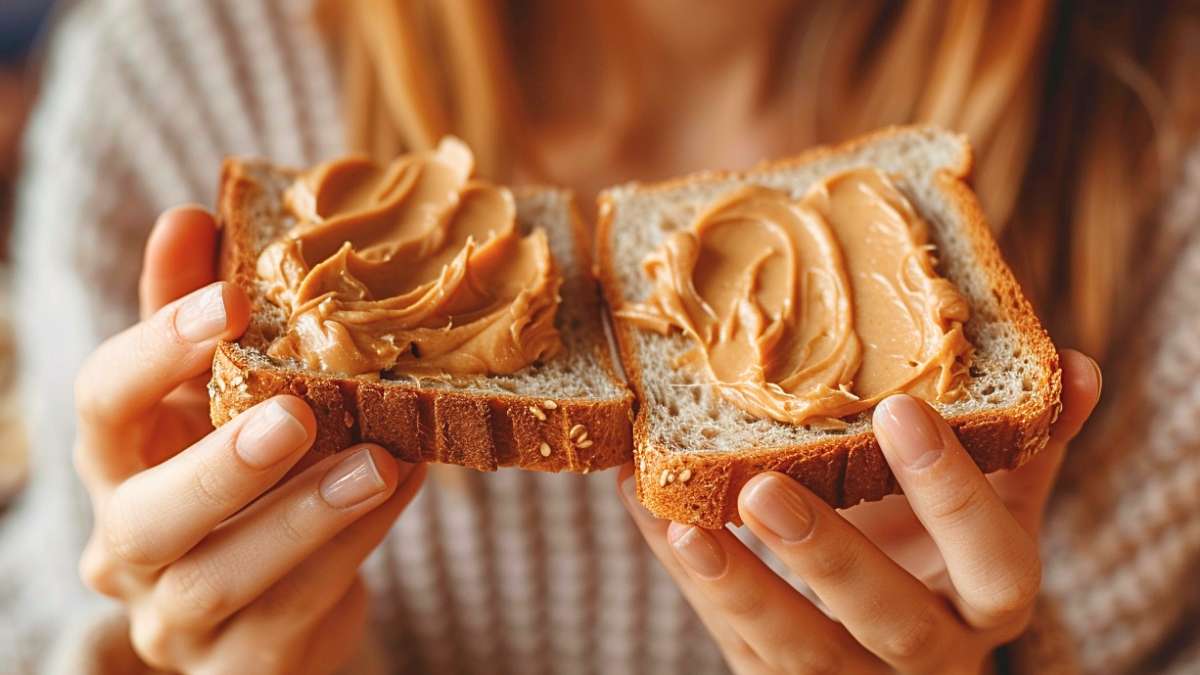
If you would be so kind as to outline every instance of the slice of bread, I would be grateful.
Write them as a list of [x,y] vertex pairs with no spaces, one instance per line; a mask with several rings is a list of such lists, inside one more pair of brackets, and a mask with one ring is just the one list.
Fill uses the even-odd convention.
[[[317,416],[318,432],[313,451],[325,455],[359,442],[377,442],[402,460],[451,463],[488,471],[507,465],[536,470],[588,472],[617,465],[631,458],[632,395],[614,367],[613,355],[602,324],[599,290],[590,271],[590,239],[569,192],[536,188],[517,193],[518,225],[525,231],[534,226],[546,229],[553,257],[564,278],[556,320],[565,348],[558,356],[510,375],[447,379],[396,380],[340,379],[267,357],[265,350],[287,323],[283,311],[265,299],[255,269],[258,253],[295,223],[284,208],[284,193],[298,173],[257,160],[227,159],[222,172],[218,215],[223,231],[221,276],[245,289],[253,305],[250,326],[239,340],[218,345],[209,387],[212,422],[219,426],[252,405],[281,392],[305,398]],[[580,441],[578,426],[587,431],[587,441]]]
[[[868,165],[886,171],[929,224],[941,275],[951,280],[969,301],[973,313],[964,330],[975,348],[967,396],[956,403],[936,406],[984,472],[1016,468],[1046,444],[1050,425],[1060,409],[1061,380],[1057,353],[1002,259],[975,197],[965,181],[971,167],[971,151],[964,138],[931,127],[891,128],[838,147],[816,149],[794,159],[768,164],[743,173],[707,172],[655,185],[627,184],[602,193],[597,245],[601,280],[611,309],[647,298],[651,288],[640,264],[671,230],[688,227],[699,210],[734,186],[752,182],[802,196],[814,182],[841,170]],[[792,476],[835,507],[846,507],[897,492],[897,486],[871,431],[869,412],[850,419],[846,430],[822,430],[751,417],[729,403],[695,371],[672,366],[691,345],[679,331],[663,335],[614,320],[624,368],[641,404],[634,426],[637,483],[640,500],[657,516],[713,528],[737,521],[737,493],[755,473],[778,470]]]

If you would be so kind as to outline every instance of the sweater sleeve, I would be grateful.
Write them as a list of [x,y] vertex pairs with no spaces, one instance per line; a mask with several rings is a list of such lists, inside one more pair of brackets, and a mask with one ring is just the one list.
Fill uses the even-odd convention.
[[[1052,645],[1071,653],[1083,673],[1160,672],[1200,672],[1200,637],[1193,628],[1200,613],[1200,587],[1194,579],[1200,564],[1200,371],[1200,158],[1199,144],[1184,162],[1177,187],[1160,208],[1161,219],[1155,232],[1173,242],[1170,262],[1146,267],[1147,273],[1159,275],[1144,308],[1105,365],[1105,388],[1100,406],[1080,438],[1072,444],[1044,526],[1043,549],[1045,603],[1029,634],[1014,646],[1014,653],[1037,654]],[[1045,672],[1034,659],[1021,672]]]
[[25,140],[14,225],[13,315],[17,344],[20,405],[30,449],[31,475],[24,493],[0,523],[0,614],[6,629],[0,632],[0,660],[20,673],[43,669],[45,654],[55,649],[55,643],[79,634],[77,626],[109,603],[86,590],[78,579],[76,564],[90,525],[90,507],[72,471],[71,450],[74,434],[72,384],[75,370],[99,339],[129,319],[139,258],[131,225],[151,217],[151,207],[122,153],[115,118],[104,102],[120,97],[113,52],[103,46],[115,36],[104,26],[108,18],[95,7],[84,3],[61,18],[46,55],[43,85]]
[[74,474],[70,455],[74,438],[73,378],[80,364],[101,340],[129,324],[136,317],[136,292],[143,242],[159,209],[166,204],[209,197],[200,182],[183,168],[189,164],[172,143],[170,131],[146,107],[156,93],[145,89],[147,53],[128,30],[144,8],[129,2],[80,2],[58,19],[46,52],[40,96],[25,137],[15,213],[13,299],[20,399],[31,455],[30,483],[0,523],[0,615],[6,630],[0,631],[0,661],[19,673],[44,670],[47,656],[97,643],[92,628],[115,604],[83,588],[75,568],[91,524],[90,504]]
[[268,155],[284,163],[306,163],[340,149],[341,137],[334,83],[311,22],[311,0],[76,0],[57,20],[45,53],[41,93],[25,138],[14,228],[14,317],[19,359],[19,385],[31,451],[31,479],[18,504],[0,519],[0,636],[0,661],[21,673],[42,669],[46,653],[61,653],[64,641],[95,646],[96,622],[116,605],[86,590],[78,579],[76,564],[91,527],[90,505],[72,470],[71,450],[74,439],[73,380],[81,363],[99,342],[136,320],[137,286],[144,243],[158,212],[183,202],[214,203],[221,158],[228,154]]
[[[72,633],[58,640],[46,659],[42,671],[47,675],[158,675],[165,672],[144,665],[134,651],[128,638],[129,628],[127,617],[117,607],[99,611],[72,627]],[[383,675],[389,671],[379,637],[369,631],[362,646],[337,675]]]

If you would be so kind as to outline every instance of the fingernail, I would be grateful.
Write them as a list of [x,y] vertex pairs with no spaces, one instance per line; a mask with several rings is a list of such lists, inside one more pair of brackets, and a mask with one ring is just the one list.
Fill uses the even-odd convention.
[[217,282],[195,293],[184,301],[177,310],[174,321],[176,330],[180,336],[193,343],[202,342],[220,335],[227,328],[227,318],[222,285]]
[[668,538],[682,563],[703,578],[714,579],[722,575],[726,568],[726,555],[719,543],[709,532],[694,526],[672,523],[668,530]]
[[635,517],[642,519],[647,519],[654,520],[655,516],[646,509],[637,498],[636,489],[636,482],[632,473],[631,475],[624,479],[621,484],[621,489],[626,502],[634,513]]
[[929,409],[912,397],[905,395],[894,395],[879,404],[873,416],[873,423],[885,452],[894,457],[908,469],[917,470],[930,465],[939,458],[945,445],[936,420],[932,419]]
[[790,485],[777,476],[768,476],[753,483],[742,498],[742,504],[752,517],[785,542],[795,542],[805,539],[812,530],[812,511],[804,498]]
[[364,447],[345,458],[328,471],[320,483],[320,495],[333,508],[348,508],[361,503],[383,491],[386,485],[376,465],[370,448]]
[[271,400],[252,413],[252,417],[238,433],[235,445],[236,452],[243,461],[252,467],[260,469],[268,467],[289,456],[301,447],[308,440],[308,431],[302,422],[294,416],[277,400]]
[[1102,370],[1097,361],[1089,357],[1088,358],[1094,371],[1096,382],[1097,401],[1102,394],[1103,388],[1103,377]]

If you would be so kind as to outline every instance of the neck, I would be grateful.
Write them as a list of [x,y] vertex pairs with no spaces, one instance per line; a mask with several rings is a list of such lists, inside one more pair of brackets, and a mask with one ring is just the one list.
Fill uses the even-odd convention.
[[626,23],[636,37],[655,46],[654,53],[660,58],[686,65],[707,67],[767,44],[778,26],[787,15],[788,3],[766,0],[759,2],[743,3],[684,0],[625,0],[612,2],[610,6]]
[[565,12],[566,3],[550,1],[533,5],[538,10],[527,17],[515,44],[527,45],[522,67],[528,116],[541,146],[541,171],[586,193],[622,178],[655,179],[706,167],[740,168],[781,150],[771,134],[775,125],[767,120],[776,101],[771,89],[774,55],[791,17],[788,12],[763,13],[758,10],[778,3],[697,2],[685,0],[594,0],[569,5],[579,11]]
[[697,2],[690,0],[626,0],[622,3],[612,3],[622,20],[620,30],[626,42],[624,46],[636,61],[632,75],[639,84],[639,97],[652,103],[675,101],[678,106],[707,99],[710,106],[716,93],[724,100],[736,99],[744,103],[759,103],[767,76],[779,28],[785,16],[783,2]]
[[637,117],[654,110],[704,105],[736,98],[740,103],[760,104],[782,28],[790,18],[787,4],[778,0],[758,0],[748,3],[683,0],[594,0],[569,3],[549,0],[534,4],[519,23],[517,44],[528,45],[520,66],[533,88],[534,113],[556,115],[578,105],[610,117],[624,108],[638,108]]

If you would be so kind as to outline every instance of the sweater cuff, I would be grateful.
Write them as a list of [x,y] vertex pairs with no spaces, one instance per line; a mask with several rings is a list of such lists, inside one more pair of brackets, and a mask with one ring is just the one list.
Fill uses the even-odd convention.
[[[129,638],[130,631],[128,618],[122,606],[107,603],[85,614],[66,628],[52,645],[43,672],[47,675],[166,675],[167,671],[158,670],[143,663],[134,650]],[[381,641],[368,624],[367,633],[361,647],[348,664],[339,671],[339,675],[381,675],[387,672],[385,650]]]

